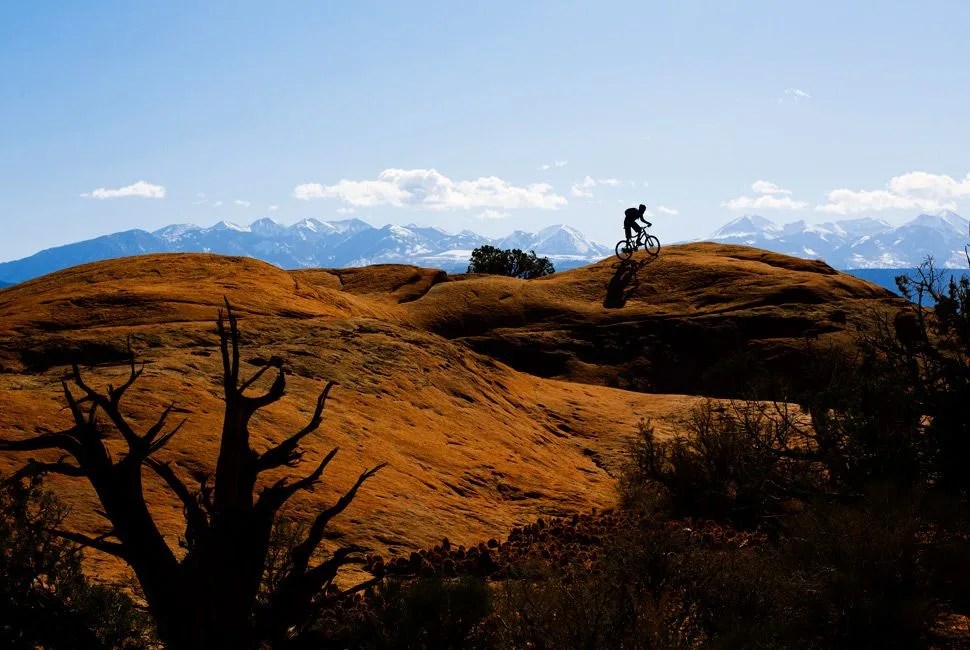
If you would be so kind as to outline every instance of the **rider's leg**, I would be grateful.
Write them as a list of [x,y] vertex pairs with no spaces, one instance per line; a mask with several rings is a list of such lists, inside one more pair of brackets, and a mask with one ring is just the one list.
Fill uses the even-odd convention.
[[624,224],[625,232],[625,237],[628,242],[632,241],[631,232],[631,224],[627,223]]

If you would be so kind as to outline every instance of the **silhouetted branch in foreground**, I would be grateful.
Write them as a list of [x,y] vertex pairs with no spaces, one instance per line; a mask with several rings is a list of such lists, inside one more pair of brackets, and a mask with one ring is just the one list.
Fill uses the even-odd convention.
[[[260,451],[251,445],[249,423],[254,414],[284,397],[286,381],[281,359],[272,358],[247,379],[241,379],[239,322],[227,300],[225,310],[220,310],[217,325],[222,363],[225,407],[220,447],[211,484],[208,476],[192,488],[171,463],[155,457],[186,423],[168,424],[174,403],[164,409],[151,426],[141,431],[128,419],[120,403],[144,371],[130,353],[128,378],[120,385],[101,391],[88,384],[76,363],[61,388],[74,424],[60,431],[42,431],[31,439],[0,439],[0,451],[23,452],[50,450],[64,453],[57,462],[30,459],[20,472],[36,474],[53,473],[88,479],[112,528],[94,537],[74,531],[55,531],[58,535],[89,548],[118,557],[130,565],[140,583],[162,640],[171,648],[247,648],[286,637],[320,606],[319,599],[355,592],[372,581],[341,590],[333,585],[341,567],[362,563],[361,547],[344,547],[315,564],[329,522],[348,507],[363,484],[383,468],[385,463],[364,471],[342,497],[315,518],[305,538],[291,550],[289,560],[270,595],[259,597],[273,528],[282,507],[297,493],[315,488],[338,449],[332,449],[307,476],[291,481],[284,477],[265,487],[257,487],[262,473],[284,467],[297,468],[306,452],[299,445],[319,428],[334,381],[325,384],[308,424],[272,448]],[[143,475],[146,468],[156,475],[182,504],[185,523],[184,555],[180,560],[161,534],[144,495]],[[246,394],[262,376],[274,369],[276,374],[269,388],[256,395]],[[123,441],[126,452],[115,458],[105,444],[112,431]]]

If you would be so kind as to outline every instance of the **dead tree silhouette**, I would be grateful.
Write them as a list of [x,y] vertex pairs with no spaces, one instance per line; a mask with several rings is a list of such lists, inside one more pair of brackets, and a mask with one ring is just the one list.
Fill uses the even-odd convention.
[[613,265],[615,271],[607,286],[607,290],[603,305],[606,308],[622,308],[639,287],[639,274],[642,269],[657,259],[655,256],[646,255],[639,258],[633,257]]
[[[228,301],[217,322],[223,372],[225,412],[215,473],[201,480],[197,489],[191,489],[172,464],[154,457],[186,423],[167,428],[167,420],[175,405],[169,405],[144,433],[138,433],[120,408],[123,396],[143,373],[130,354],[130,374],[124,383],[101,392],[87,384],[76,363],[61,386],[73,420],[73,426],[60,431],[41,430],[34,438],[0,440],[0,451],[17,452],[52,450],[65,454],[55,462],[30,459],[22,471],[87,478],[97,495],[111,528],[96,537],[73,531],[55,531],[57,535],[124,560],[132,568],[139,582],[163,643],[171,649],[254,648],[266,641],[278,641],[303,623],[324,594],[347,594],[375,583],[375,578],[341,592],[332,584],[341,566],[363,562],[360,548],[346,545],[321,562],[315,563],[328,523],[347,508],[363,484],[386,465],[382,464],[362,472],[354,484],[335,503],[314,518],[304,539],[290,550],[287,566],[272,593],[260,599],[261,583],[275,519],[283,506],[294,494],[313,489],[338,451],[332,448],[310,473],[292,482],[284,478],[257,487],[259,477],[267,471],[297,466],[305,455],[299,444],[320,426],[326,402],[335,382],[328,382],[320,394],[308,424],[273,447],[259,452],[250,443],[249,422],[256,412],[283,398],[286,381],[281,359],[273,358],[246,380],[240,379],[240,337],[237,319]],[[181,502],[185,521],[184,554],[180,560],[160,532],[143,491],[143,474],[146,469],[154,473]],[[274,368],[277,374],[270,387],[257,397],[245,394],[264,374]],[[111,453],[104,440],[119,436],[127,448],[118,458]]]

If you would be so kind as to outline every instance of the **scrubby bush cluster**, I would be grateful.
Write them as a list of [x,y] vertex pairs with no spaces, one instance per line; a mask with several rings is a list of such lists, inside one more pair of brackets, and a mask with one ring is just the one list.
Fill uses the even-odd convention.
[[554,265],[545,257],[538,257],[534,251],[524,252],[518,249],[500,249],[487,244],[473,250],[467,272],[501,275],[526,279],[533,279],[555,273]]

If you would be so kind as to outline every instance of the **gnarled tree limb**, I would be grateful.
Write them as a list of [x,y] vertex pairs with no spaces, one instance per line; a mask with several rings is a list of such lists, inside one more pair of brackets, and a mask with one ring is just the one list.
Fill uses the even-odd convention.
[[336,382],[330,380],[318,397],[317,404],[309,422],[305,427],[276,446],[261,454],[257,462],[257,471],[259,472],[285,465],[290,466],[301,459],[303,454],[297,448],[302,439],[311,433],[317,430],[322,422],[322,416],[329,394]]
[[115,536],[113,532],[106,533],[96,538],[90,537],[77,532],[58,530],[49,531],[54,535],[74,542],[86,547],[94,549],[114,556],[127,561],[129,557],[123,544],[118,542],[109,542],[104,538]]

